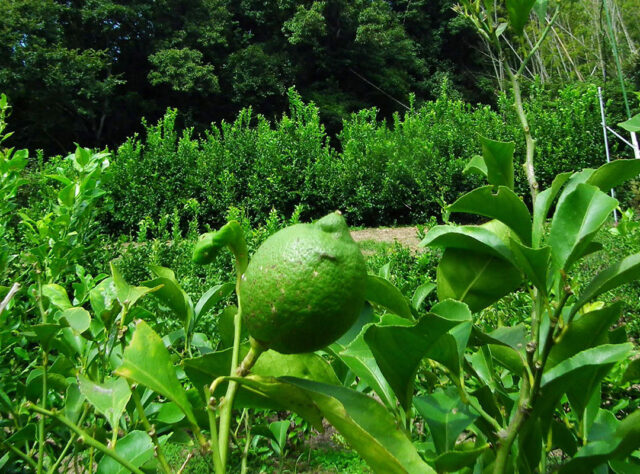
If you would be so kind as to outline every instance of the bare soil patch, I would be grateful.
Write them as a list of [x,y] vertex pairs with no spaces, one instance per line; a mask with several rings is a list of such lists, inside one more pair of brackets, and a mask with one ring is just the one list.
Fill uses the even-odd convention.
[[383,228],[370,228],[361,230],[351,231],[352,236],[356,242],[365,241],[387,242],[392,243],[397,242],[404,246],[409,248],[413,251],[417,251],[420,240],[418,239],[416,227],[411,226],[409,227]]

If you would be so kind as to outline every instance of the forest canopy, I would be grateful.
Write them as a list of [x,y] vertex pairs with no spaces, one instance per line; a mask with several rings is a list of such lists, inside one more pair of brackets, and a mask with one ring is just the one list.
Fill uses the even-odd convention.
[[[117,145],[140,129],[142,116],[155,122],[169,106],[179,108],[184,125],[203,130],[213,121],[232,120],[241,108],[251,106],[254,111],[274,119],[287,109],[287,90],[294,85],[304,100],[316,103],[328,132],[333,135],[349,113],[375,105],[384,117],[407,106],[413,93],[419,101],[437,98],[443,80],[468,102],[493,103],[501,75],[485,44],[465,18],[455,13],[453,0],[326,0],[322,1],[206,0],[88,0],[5,0],[0,3],[0,88],[11,100],[16,139],[23,146],[57,153],[67,151],[77,141],[93,146]],[[573,0],[555,26],[550,39],[526,72],[547,81],[602,79],[611,63],[599,1]],[[613,4],[614,24],[630,76],[637,78],[638,10],[627,4],[636,0],[617,0],[620,5]],[[527,43],[535,42],[539,27],[532,21],[525,36]],[[514,39],[513,48],[526,47]],[[623,23],[620,9],[628,12]]]

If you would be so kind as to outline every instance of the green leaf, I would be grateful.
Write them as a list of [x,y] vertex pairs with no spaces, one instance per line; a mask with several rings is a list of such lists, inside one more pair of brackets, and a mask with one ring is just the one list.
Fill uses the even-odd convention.
[[219,302],[233,292],[235,287],[234,283],[228,282],[213,287],[203,294],[196,305],[195,309],[195,313],[198,317],[205,314]]
[[139,299],[145,295],[159,289],[159,287],[152,288],[132,286],[127,283],[118,269],[112,261],[110,265],[112,275],[115,286],[117,299],[124,306],[131,308],[137,301]]
[[515,145],[513,142],[501,142],[488,139],[484,137],[480,137],[483,158],[487,168],[487,177],[489,184],[500,186],[505,186],[510,189],[514,188],[513,156]]
[[269,430],[273,435],[276,442],[281,451],[283,450],[286,445],[287,437],[287,433],[290,427],[290,423],[287,419],[286,420],[273,422],[269,424]]
[[78,378],[80,390],[84,396],[108,421],[113,430],[118,430],[119,421],[131,396],[131,392],[128,384],[124,378],[115,378],[107,379],[102,383],[96,383],[81,375]]
[[431,282],[427,282],[419,286],[415,291],[411,300],[411,305],[414,310],[418,311],[422,305],[424,301],[436,288],[436,284]]
[[640,447],[640,410],[635,411],[619,423],[611,413],[601,409],[596,423],[603,423],[602,416],[610,417],[608,424],[615,426],[615,431],[608,427],[605,431],[606,435],[596,440],[591,440],[584,446],[580,448],[576,454],[559,472],[563,474],[578,474],[591,471],[592,468],[613,459],[623,459]]
[[[274,377],[285,376],[291,376],[319,381],[324,383],[339,385],[340,383],[329,363],[319,355],[313,353],[284,355],[273,351],[266,351],[260,357],[250,372],[257,375]],[[230,348],[222,351],[214,352],[197,357],[183,360],[185,373],[196,389],[203,395],[203,387],[211,384],[215,378],[228,375],[230,369],[232,349]],[[247,406],[271,408],[273,405],[265,405],[261,399],[255,397],[251,398],[242,393],[242,389],[238,392],[237,406]],[[248,346],[240,346],[240,358],[244,357],[248,351]],[[221,384],[220,389],[215,392],[220,395],[224,393],[224,388],[227,384]]]
[[487,178],[488,172],[487,167],[485,161],[483,157],[479,155],[474,155],[469,162],[465,167],[463,171],[463,174],[477,173]]
[[586,183],[599,187],[601,191],[607,193],[612,189],[631,179],[633,179],[640,175],[640,160],[636,159],[620,159],[609,162],[603,165],[594,171],[592,175],[587,179]]
[[537,0],[506,0],[506,7],[510,25],[514,32],[520,37],[523,33],[524,27],[529,20],[530,13]]
[[553,202],[562,187],[571,176],[571,172],[565,172],[557,175],[554,179],[550,188],[547,189],[538,194],[535,201],[533,218],[532,239],[532,243],[534,247],[539,247],[544,230],[544,225]]
[[142,285],[148,288],[156,289],[154,296],[158,298],[162,303],[168,307],[178,316],[184,327],[188,330],[190,326],[193,315],[193,305],[190,298],[177,282],[174,272],[168,268],[157,266],[151,266],[151,271],[157,278],[142,282]]
[[626,257],[621,261],[609,267],[598,274],[587,286],[571,309],[570,318],[583,306],[588,302],[599,296],[599,295],[628,282],[640,279],[640,253]]
[[70,301],[66,291],[63,287],[57,284],[47,284],[42,287],[42,294],[50,300],[51,304],[60,309],[64,310],[72,307],[73,306]]
[[540,248],[530,248],[512,239],[510,241],[513,258],[518,267],[541,293],[547,295],[547,275],[551,254],[551,248],[547,246]]
[[485,186],[476,189],[464,195],[447,208],[451,212],[459,212],[479,215],[500,221],[512,229],[525,244],[531,244],[531,233],[532,225],[530,213],[523,201],[509,188],[504,186],[490,186]]
[[115,283],[113,278],[110,277],[103,280],[90,291],[89,296],[91,306],[95,315],[102,320],[107,330],[109,330],[113,322],[120,311],[121,307],[118,301]]
[[318,416],[324,416],[345,439],[350,446],[357,451],[375,472],[421,474],[436,473],[420,457],[411,441],[385,408],[369,396],[347,388],[288,377],[278,379],[250,376],[235,380],[253,390],[275,399],[285,406],[306,418],[311,410]]
[[622,303],[618,302],[600,310],[590,312],[571,322],[561,335],[560,338],[552,348],[549,354],[545,368],[549,369],[580,352],[590,348],[607,342],[607,337],[608,329],[618,320],[622,310]]
[[538,17],[539,21],[544,23],[546,19],[546,15],[548,6],[548,0],[536,0],[534,5],[533,8],[534,11]]
[[379,305],[385,308],[395,314],[408,319],[413,319],[413,315],[410,308],[409,304],[403,294],[392,284],[386,279],[373,275],[367,275],[365,299],[366,300]]
[[520,286],[522,279],[520,272],[510,263],[503,259],[494,256],[467,250],[450,248],[445,251],[437,269],[438,299],[443,300],[451,298],[467,303],[472,312],[477,312],[489,306]]
[[596,187],[588,184],[580,184],[559,204],[552,221],[549,242],[552,249],[552,261],[557,268],[566,270],[582,255],[597,232],[607,219],[610,213],[617,207],[618,201],[605,194]]
[[486,227],[476,226],[462,226],[440,225],[432,228],[427,234],[420,244],[420,246],[428,246],[433,248],[454,249],[470,250],[470,251],[492,255],[511,261],[513,257],[509,248],[505,242],[494,232]]
[[462,402],[455,388],[451,387],[446,392],[442,390],[438,390],[429,395],[422,397],[415,397],[414,404],[419,413],[425,420],[428,425],[438,454],[441,454],[452,450],[460,433],[476,420],[478,415],[472,412],[469,407]]
[[618,123],[619,126],[624,129],[630,132],[640,132],[640,114],[638,114],[633,117],[623,122]]
[[81,413],[84,400],[84,397],[81,392],[79,386],[75,383],[71,383],[67,388],[65,399],[64,413],[65,417],[74,423],[78,421]]
[[441,454],[435,458],[429,460],[429,463],[435,467],[438,472],[456,472],[466,467],[471,465],[483,454],[491,447],[487,444],[482,446],[470,449],[453,450]]
[[69,308],[61,312],[59,316],[59,320],[62,321],[75,330],[79,333],[83,333],[85,331],[90,327],[91,321],[91,317],[88,311],[81,307],[75,307],[73,308]]
[[632,343],[624,344],[608,344],[602,345],[582,351],[568,359],[564,360],[543,373],[541,384],[542,393],[541,399],[545,400],[546,409],[551,408],[559,399],[562,394],[566,393],[573,408],[581,415],[588,403],[594,390],[599,387],[599,383],[614,365],[624,359],[633,348]]
[[335,354],[356,376],[376,393],[387,407],[393,407],[396,403],[391,387],[378,365],[370,347],[365,341],[363,330],[346,348],[336,343],[332,344],[330,347],[335,353]]
[[637,357],[630,362],[623,375],[622,379],[622,383],[631,382],[640,382],[640,357]]
[[175,403],[171,402],[163,403],[162,402],[161,406],[156,415],[156,420],[162,423],[172,425],[177,423],[184,419],[185,415]]
[[468,307],[462,303],[450,300],[440,303],[432,308],[431,312],[422,318],[414,326],[388,326],[372,325],[365,331],[364,338],[380,370],[392,388],[401,405],[406,409],[410,406],[413,395],[413,385],[416,373],[421,360],[433,349],[440,337],[459,324],[471,322],[472,318]]
[[32,442],[36,439],[37,427],[35,423],[31,424],[28,424],[11,435],[6,441],[9,444],[14,446],[19,443],[21,444],[25,442]]
[[28,327],[26,331],[23,334],[28,338],[37,340],[42,346],[44,348],[47,350],[55,337],[62,328],[59,324],[43,323],[44,324],[39,324]]
[[140,320],[137,324],[130,344],[125,348],[123,356],[123,363],[114,373],[129,379],[145,386],[176,403],[185,414],[188,420],[195,425],[196,421],[191,405],[188,400],[185,392],[178,379],[168,351],[160,338],[145,322]]
[[[221,341],[221,348],[225,348],[232,347],[235,335],[235,319],[238,309],[234,304],[223,309],[218,318],[218,331]],[[243,332],[246,332],[246,328],[243,328]]]
[[[154,445],[149,435],[143,431],[136,430],[129,433],[117,442],[115,449],[116,453],[127,460],[136,467],[139,467],[152,458],[154,451]],[[98,464],[97,469],[97,474],[126,474],[130,471],[110,457],[105,455]]]

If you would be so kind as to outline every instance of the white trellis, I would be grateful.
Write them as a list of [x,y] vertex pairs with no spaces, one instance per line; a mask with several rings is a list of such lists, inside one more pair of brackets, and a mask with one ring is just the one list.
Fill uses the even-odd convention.
[[[610,163],[610,154],[607,131],[611,132],[616,137],[628,146],[632,148],[636,159],[640,159],[640,146],[639,148],[637,137],[635,132],[630,132],[631,136],[631,142],[626,139],[613,129],[607,125],[604,104],[601,87],[598,87],[598,94],[600,107],[602,128],[603,128],[603,133],[607,163]],[[617,211],[614,209],[614,219],[617,224],[618,219]],[[615,193],[613,189],[611,189],[611,196],[615,198]]]

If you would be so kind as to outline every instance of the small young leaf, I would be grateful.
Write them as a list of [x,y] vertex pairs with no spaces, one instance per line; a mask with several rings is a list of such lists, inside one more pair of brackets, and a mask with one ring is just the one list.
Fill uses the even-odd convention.
[[487,177],[489,184],[499,186],[505,186],[510,189],[514,188],[513,154],[515,149],[515,144],[512,142],[502,142],[488,139],[484,137],[480,137],[482,148],[482,155],[487,168]]
[[225,297],[232,293],[235,287],[234,283],[228,282],[212,287],[201,297],[196,305],[195,310],[196,318],[206,313]]
[[436,284],[431,282],[427,282],[418,287],[415,292],[411,300],[411,305],[414,310],[418,311],[422,305],[424,301],[436,288]]
[[497,193],[495,186],[485,186],[476,189],[464,195],[448,207],[449,212],[460,212],[474,214],[498,220],[511,228],[526,245],[531,244],[531,231],[532,225],[530,213],[523,201],[509,188],[504,186],[498,186]]
[[190,422],[195,426],[196,420],[191,405],[188,400],[186,394],[177,377],[175,369],[169,354],[160,337],[143,321],[138,321],[131,341],[124,351],[123,363],[114,373],[129,379],[145,386],[176,403],[185,414]]
[[62,310],[70,308],[73,306],[70,301],[66,291],[63,287],[57,284],[47,284],[42,287],[42,294],[48,298],[53,305]]
[[524,27],[529,20],[530,13],[537,0],[506,0],[506,7],[509,19],[510,26],[517,35],[522,36]]
[[439,300],[454,299],[467,303],[472,312],[477,312],[489,306],[520,286],[522,279],[520,272],[509,262],[501,258],[468,250],[449,248],[444,253],[437,268],[437,291]]
[[570,313],[569,320],[588,302],[599,296],[601,294],[628,282],[640,279],[640,253],[626,257],[621,261],[609,267],[601,272],[589,283],[573,306]]
[[82,333],[88,329],[89,329],[91,322],[91,317],[89,312],[83,308],[79,307],[74,308],[69,308],[61,312],[59,316],[59,320],[66,324],[70,327],[77,331],[78,333]]
[[423,397],[415,397],[414,404],[420,415],[424,417],[429,427],[438,455],[452,450],[460,433],[470,425],[479,416],[472,412],[468,406],[463,403],[453,387],[446,391],[438,390],[431,394]]
[[[133,430],[117,442],[115,450],[120,456],[124,458],[136,467],[140,467],[154,456],[154,445],[149,435],[145,431]],[[105,455],[98,464],[96,474],[125,474],[130,471],[110,457]]]
[[368,275],[367,278],[365,298],[368,301],[382,306],[393,313],[408,319],[414,319],[409,305],[403,294],[392,284],[386,279],[373,275]]
[[96,383],[81,375],[78,378],[80,390],[84,396],[96,409],[100,413],[108,420],[112,430],[118,430],[119,421],[131,396],[131,392],[128,383],[122,378],[116,378],[106,379],[104,383]]
[[559,205],[553,217],[549,239],[549,243],[552,249],[552,260],[556,268],[566,270],[584,253],[595,234],[605,222],[611,212],[617,207],[618,201],[605,194],[596,187],[588,184],[579,184]]

